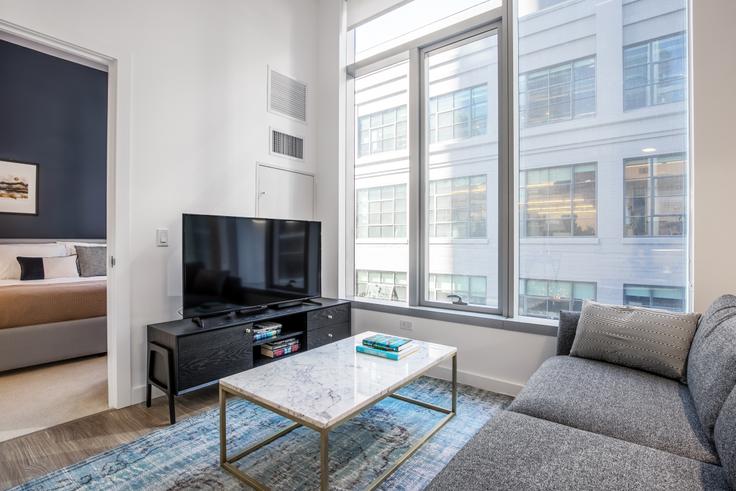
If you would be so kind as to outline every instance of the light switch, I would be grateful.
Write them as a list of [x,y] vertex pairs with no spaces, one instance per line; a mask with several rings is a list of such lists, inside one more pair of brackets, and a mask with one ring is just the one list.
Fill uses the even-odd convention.
[[156,245],[159,247],[168,247],[169,244],[168,229],[156,229]]

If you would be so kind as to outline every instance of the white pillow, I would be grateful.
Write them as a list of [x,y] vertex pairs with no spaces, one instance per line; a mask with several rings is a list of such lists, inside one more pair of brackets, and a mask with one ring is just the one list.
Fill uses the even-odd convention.
[[41,244],[0,244],[0,279],[10,279],[19,280],[21,272],[17,257],[53,257],[68,256],[67,249],[63,244],[49,243]]
[[76,255],[76,246],[95,247],[106,247],[106,243],[93,242],[73,241],[57,241],[57,243],[65,246],[67,250],[67,255]]
[[54,257],[43,257],[44,279],[63,278],[79,278],[79,272],[77,266],[77,255],[72,256]]

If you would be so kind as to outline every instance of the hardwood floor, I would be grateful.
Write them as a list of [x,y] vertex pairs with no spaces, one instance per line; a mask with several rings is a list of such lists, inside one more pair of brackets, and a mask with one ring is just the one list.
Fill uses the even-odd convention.
[[[165,396],[153,400],[151,408],[146,408],[144,403],[117,410],[109,410],[0,443],[0,489],[6,489],[65,466],[131,441],[154,430],[168,425],[168,408]],[[209,408],[216,406],[218,398],[217,385],[177,398],[176,408],[178,421]]]

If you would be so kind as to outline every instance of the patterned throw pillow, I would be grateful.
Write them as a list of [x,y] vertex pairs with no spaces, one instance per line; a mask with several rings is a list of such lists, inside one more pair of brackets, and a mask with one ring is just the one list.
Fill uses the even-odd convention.
[[580,357],[604,361],[657,374],[684,382],[687,357],[697,326],[699,314],[693,313],[679,313],[634,307],[607,305],[585,300],[570,355]]

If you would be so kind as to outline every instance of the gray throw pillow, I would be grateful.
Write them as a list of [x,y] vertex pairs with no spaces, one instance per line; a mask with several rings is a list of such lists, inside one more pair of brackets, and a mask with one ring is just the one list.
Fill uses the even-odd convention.
[[75,246],[78,259],[79,272],[81,277],[106,276],[106,246]]
[[686,364],[689,351],[697,326],[699,314],[693,313],[678,313],[634,307],[607,305],[589,301],[585,301],[582,309],[570,355],[580,357],[604,361],[657,374],[684,382]]

